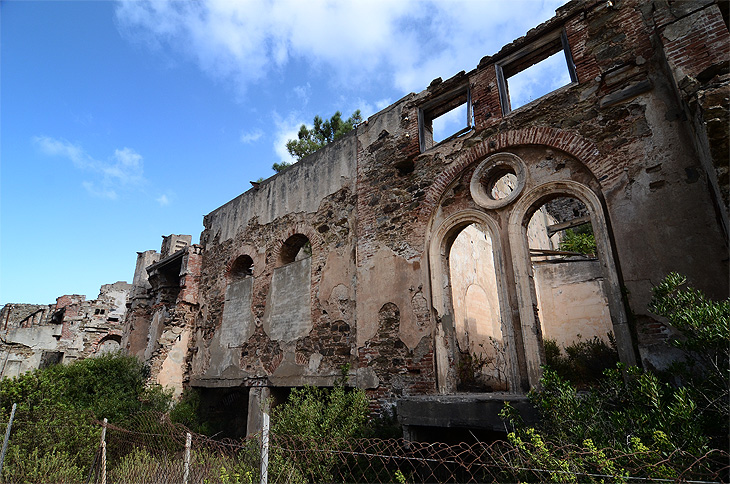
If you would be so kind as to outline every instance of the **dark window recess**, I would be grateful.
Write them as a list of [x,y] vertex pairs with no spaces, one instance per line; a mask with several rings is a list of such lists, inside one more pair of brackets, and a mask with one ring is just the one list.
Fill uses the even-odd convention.
[[425,151],[437,144],[457,137],[471,130],[473,121],[470,86],[466,84],[423,104],[419,109],[419,140],[421,152]]
[[507,57],[495,64],[499,91],[499,96],[503,115],[507,114],[513,110],[568,84],[578,81],[575,67],[568,42],[567,35],[564,30],[556,30]]
[[252,258],[247,255],[242,255],[237,258],[234,262],[231,268],[231,275],[233,279],[240,279],[244,277],[253,275],[254,264]]
[[60,364],[63,358],[63,352],[45,351],[42,354],[39,369],[42,369],[59,364]]
[[287,239],[282,245],[280,252],[278,267],[297,261],[310,257],[312,254],[312,249],[311,244],[308,238],[302,234],[295,234]]

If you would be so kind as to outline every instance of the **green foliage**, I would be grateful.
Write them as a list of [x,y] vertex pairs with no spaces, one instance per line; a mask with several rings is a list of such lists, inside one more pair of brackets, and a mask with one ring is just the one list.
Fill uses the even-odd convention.
[[194,432],[209,435],[210,433],[210,423],[203,420],[200,413],[200,394],[195,388],[187,388],[183,393],[179,401],[175,403],[169,413],[170,420],[174,423],[180,424]]
[[74,458],[67,453],[53,449],[48,453],[38,448],[33,449],[28,452],[23,451],[17,446],[9,446],[3,468],[2,477],[3,482],[9,482],[21,484],[28,484],[41,482],[48,483],[82,482],[85,478],[83,470],[77,464]]
[[290,436],[298,436],[310,438],[320,441],[324,439],[331,440],[342,440],[363,435],[368,418],[368,400],[363,391],[358,389],[348,390],[339,385],[331,389],[309,386],[292,390],[286,403],[275,407],[272,412],[272,433]]
[[589,340],[581,340],[579,334],[579,340],[564,348],[566,353],[564,355],[554,339],[545,339],[544,344],[547,366],[555,371],[562,378],[571,382],[581,388],[591,385],[600,379],[606,369],[614,368],[619,359],[614,337],[610,332],[608,336],[609,344],[596,336]]
[[272,168],[275,172],[279,173],[283,171],[286,168],[292,165],[291,163],[284,161],[283,161],[279,163],[276,162],[272,164]]
[[[273,453],[271,461],[273,469],[271,474],[283,476],[286,474],[304,476],[315,481],[332,481],[332,467],[339,461],[331,452],[346,447],[348,440],[363,436],[367,430],[369,403],[364,391],[357,389],[346,389],[344,385],[347,366],[343,370],[343,378],[338,380],[332,389],[310,386],[292,390],[286,403],[272,409],[271,429],[272,434],[294,438],[303,451],[309,458],[306,463],[298,461],[292,463],[277,452]],[[324,448],[329,452],[321,452]]]
[[482,385],[480,385],[479,378],[482,371],[493,359],[481,353],[467,353],[461,355],[457,367],[457,373],[459,384],[459,389],[468,390],[476,390],[481,389]]
[[[0,383],[0,420],[8,421],[13,402],[17,404],[10,449],[18,455],[27,456],[36,450],[46,458],[53,458],[58,462],[69,460],[78,468],[88,468],[93,460],[100,436],[100,427],[92,423],[94,419],[108,418],[110,422],[123,423],[133,415],[148,410],[162,412],[168,409],[171,396],[157,387],[145,388],[147,371],[136,358],[114,354],[77,361],[69,365],[57,365],[25,374],[13,379],[3,379]],[[7,472],[12,473],[16,472],[14,467],[23,463],[9,459]]]
[[718,446],[728,447],[728,423],[730,419],[730,338],[730,299],[719,301],[711,301],[700,291],[691,287],[686,287],[686,278],[676,273],[670,273],[660,284],[653,289],[653,297],[648,308],[656,314],[665,317],[674,328],[681,332],[681,337],[670,341],[671,345],[683,351],[685,355],[684,361],[677,362],[670,370],[671,377],[685,387],[689,397],[698,403],[698,410],[705,422],[707,432],[715,438]]
[[629,451],[629,436],[637,437],[643,442],[652,442],[656,432],[661,432],[674,449],[679,449],[699,455],[707,450],[707,439],[703,433],[701,424],[695,411],[696,405],[684,388],[674,388],[662,382],[652,373],[618,364],[616,369],[606,370],[604,378],[586,392],[580,392],[570,383],[559,377],[555,371],[546,368],[541,382],[542,390],[530,392],[529,398],[540,414],[541,419],[538,429],[555,442],[578,445],[589,439],[599,447],[607,447]]
[[[623,469],[640,466],[648,479],[673,479],[690,477],[685,470],[701,461],[700,457],[712,449],[728,449],[728,360],[730,333],[728,301],[714,302],[695,289],[682,287],[687,281],[677,274],[671,274],[655,289],[650,309],[668,320],[683,335],[669,343],[685,352],[687,360],[670,370],[666,382],[653,373],[618,364],[584,392],[557,372],[570,366],[570,360],[592,355],[599,358],[604,351],[596,341],[579,343],[563,358],[556,343],[546,341],[546,354],[549,364],[544,370],[540,389],[530,392],[529,397],[541,416],[538,428],[526,428],[512,407],[506,405],[500,416],[515,429],[509,439],[523,452],[519,454],[530,461],[519,463],[524,466],[535,465],[555,472],[562,476],[596,474],[610,477],[612,481],[623,482],[629,474]],[[543,442],[542,435],[550,437],[550,444]],[[717,472],[720,468],[709,468],[699,470]]]
[[594,235],[592,230],[587,231],[568,229],[564,232],[562,241],[560,243],[560,250],[566,251],[577,252],[583,254],[592,255],[596,255],[596,244]]
[[[289,140],[286,145],[287,151],[298,161],[320,149],[327,144],[337,139],[350,131],[362,121],[361,111],[357,110],[346,120],[342,120],[342,114],[338,111],[328,120],[323,121],[319,115],[314,117],[314,123],[312,129],[303,124],[298,133],[298,139],[294,140]],[[278,172],[278,170],[275,163],[274,169]]]

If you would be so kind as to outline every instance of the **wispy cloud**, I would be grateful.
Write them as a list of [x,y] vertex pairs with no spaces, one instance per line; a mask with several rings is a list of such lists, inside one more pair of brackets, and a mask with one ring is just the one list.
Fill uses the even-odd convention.
[[240,141],[245,144],[249,144],[255,142],[263,136],[263,131],[259,129],[249,132],[242,132],[240,137]]
[[286,151],[286,144],[288,140],[297,139],[297,135],[302,124],[306,124],[297,113],[290,113],[285,119],[274,111],[273,116],[276,132],[274,138],[273,148],[280,161],[285,161],[291,163],[297,161]]
[[156,198],[156,200],[160,206],[166,206],[170,204],[170,201],[167,195],[163,194]]
[[306,85],[296,86],[293,90],[296,96],[302,103],[304,105],[308,104],[311,94],[311,84],[306,82]]
[[106,160],[99,160],[92,157],[81,147],[66,140],[43,136],[37,136],[32,139],[43,153],[50,156],[57,156],[69,159],[77,169],[86,173],[93,179],[83,181],[82,186],[93,196],[110,199],[118,199],[119,191],[136,187],[142,185],[145,181],[143,173],[143,157],[131,148],[116,149],[113,154]]
[[211,77],[229,80],[243,93],[250,84],[261,80],[295,60],[302,61],[316,69],[326,69],[331,80],[342,85],[358,85],[377,78],[404,92],[422,90],[434,77],[444,77],[475,66],[482,56],[495,53],[499,48],[551,16],[565,0],[462,1],[440,2],[433,0],[375,0],[342,2],[285,0],[236,2],[215,0],[184,2],[172,0],[143,0],[118,2],[116,12],[121,32],[133,40],[146,42],[154,47],[183,52]]

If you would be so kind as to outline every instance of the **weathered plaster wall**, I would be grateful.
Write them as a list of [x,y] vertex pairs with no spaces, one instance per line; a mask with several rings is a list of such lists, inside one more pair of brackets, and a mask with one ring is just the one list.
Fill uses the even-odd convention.
[[[497,319],[504,344],[509,391],[520,392],[537,383],[544,358],[543,336],[558,335],[567,341],[577,329],[584,338],[612,329],[623,361],[661,367],[667,363],[662,344],[672,330],[647,312],[650,288],[670,271],[679,271],[714,298],[728,296],[727,241],[721,204],[728,184],[717,161],[717,147],[728,141],[714,120],[726,118],[727,106],[718,107],[727,87],[728,33],[715,3],[702,1],[681,9],[678,2],[573,1],[558,9],[555,17],[480,62],[476,68],[446,80],[436,79],[422,93],[410,94],[375,115],[342,138],[207,215],[195,257],[181,262],[178,275],[164,259],[151,267],[157,275],[147,296],[142,289],[132,325],[146,336],[129,336],[129,347],[138,354],[147,348],[154,373],[167,381],[201,387],[287,387],[307,384],[330,385],[347,364],[351,383],[367,389],[377,410],[406,395],[455,392],[460,352],[464,319],[490,319],[493,335]],[[573,197],[585,205],[597,240],[597,261],[571,264],[590,265],[581,281],[559,264],[532,267],[528,239],[543,247],[558,247],[528,224],[536,210],[556,197]],[[498,75],[547,37],[553,39],[564,29],[578,80],[511,112],[500,95]],[[490,232],[494,281],[455,281],[448,262],[450,248],[463,228],[475,222]],[[464,133],[421,151],[419,124],[426,112],[469,90],[474,122]],[[514,171],[514,185],[505,188],[499,201],[485,195],[489,179],[479,178],[493,168]],[[284,242],[307,239],[311,245],[311,257],[286,265],[282,260],[290,248]],[[241,280],[233,269],[240,256],[249,256],[253,270]],[[181,354],[183,341],[190,341],[181,371],[168,378]],[[475,300],[471,314],[459,315],[462,297]],[[706,27],[708,38],[699,38],[686,24]],[[542,226],[554,223],[545,214]],[[467,254],[461,266],[471,265]]]
[[[203,235],[212,239],[218,237],[221,242],[232,238],[254,218],[260,224],[265,225],[288,214],[297,213],[312,213],[318,209],[322,199],[337,192],[346,186],[352,188],[355,172],[355,136],[349,134],[340,139],[328,149],[317,152],[272,178],[261,183],[258,189],[252,189],[207,215],[204,222],[207,230]],[[201,243],[206,244],[207,240],[201,239]]]
[[119,349],[126,310],[126,300],[133,286],[123,281],[112,284],[103,285],[97,298],[88,302],[83,295],[67,295],[57,298],[56,304],[44,305],[7,304],[0,313],[9,324],[0,330],[0,374],[3,378],[16,376],[48,364],[65,363],[102,354]]

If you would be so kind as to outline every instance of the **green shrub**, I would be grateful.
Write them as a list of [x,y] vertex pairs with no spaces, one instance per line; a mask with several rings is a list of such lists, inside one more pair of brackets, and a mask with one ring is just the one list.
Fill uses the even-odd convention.
[[619,359],[614,336],[609,332],[607,342],[596,336],[589,340],[578,340],[565,348],[565,355],[561,350],[554,339],[545,339],[544,343],[546,358],[546,365],[553,370],[562,378],[571,382],[580,388],[584,388],[597,382],[602,376],[606,369],[614,368]]
[[[596,255],[596,244],[594,235],[591,229],[590,231],[567,229],[564,233],[562,241],[560,243],[560,250],[574,252],[589,255]],[[590,228],[590,224],[586,226]]]
[[697,404],[697,411],[704,424],[705,431],[711,437],[718,448],[730,448],[729,433],[730,409],[730,299],[712,301],[699,291],[691,287],[686,287],[686,278],[676,273],[671,273],[657,286],[653,289],[653,297],[648,308],[656,314],[667,318],[668,322],[681,333],[681,337],[670,339],[669,344],[683,351],[685,358],[675,363],[669,370],[669,377],[685,388],[688,394]]
[[184,425],[187,428],[196,433],[210,435],[211,431],[209,422],[202,420],[200,412],[200,395],[197,389],[189,388],[184,390],[180,400],[175,403],[169,413],[170,419],[173,423]]
[[12,379],[0,380],[0,419],[7,422],[13,402],[18,404],[10,442],[18,449],[19,455],[31,455],[35,449],[42,454],[61,456],[72,461],[75,467],[87,469],[91,466],[99,443],[101,428],[93,423],[94,419],[108,418],[110,422],[122,424],[138,413],[151,410],[160,412],[168,410],[171,396],[157,387],[145,387],[146,374],[144,366],[134,357],[111,354],[77,361],[68,365],[57,365],[28,373]]
[[2,477],[4,482],[10,482],[20,484],[29,484],[41,482],[51,484],[73,482],[82,482],[85,478],[83,470],[77,465],[74,458],[67,453],[53,449],[49,452],[45,452],[38,448],[33,449],[29,452],[22,451],[18,445],[10,445],[3,468]]
[[[609,370],[586,391],[580,391],[557,371],[570,367],[569,361],[583,354],[601,353],[593,343],[578,345],[563,358],[556,343],[546,341],[546,356],[550,364],[544,370],[540,389],[529,392],[529,398],[540,414],[539,424],[534,428],[525,426],[512,407],[506,404],[501,416],[512,425],[511,441],[519,450],[517,466],[534,466],[554,471],[550,478],[572,482],[568,476],[580,474],[591,481],[589,474],[607,475],[621,483],[629,474],[625,469],[641,469],[640,473],[647,479],[673,479],[709,475],[720,476],[725,463],[702,459],[711,449],[728,449],[728,352],[730,310],[727,300],[715,303],[693,288],[680,289],[686,279],[671,273],[655,290],[650,310],[665,317],[683,336],[669,342],[686,353],[685,361],[671,369],[666,382],[653,373],[621,364]],[[549,436],[549,444],[542,436]]]
[[275,452],[270,459],[272,476],[289,481],[303,479],[318,481],[332,481],[332,469],[340,461],[332,451],[348,447],[348,440],[366,435],[369,411],[369,401],[363,390],[357,389],[345,389],[344,384],[345,367],[342,380],[340,378],[332,389],[308,386],[300,389],[293,389],[289,395],[287,402],[274,408],[271,415],[271,432],[276,436],[291,438],[292,444],[299,447],[298,457],[293,463],[283,455]]

